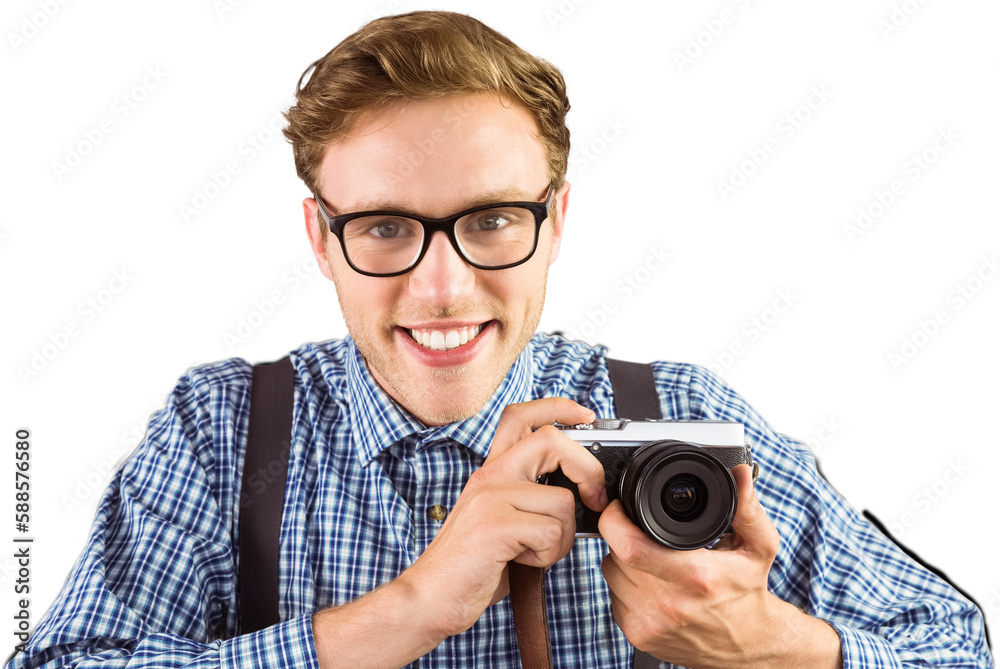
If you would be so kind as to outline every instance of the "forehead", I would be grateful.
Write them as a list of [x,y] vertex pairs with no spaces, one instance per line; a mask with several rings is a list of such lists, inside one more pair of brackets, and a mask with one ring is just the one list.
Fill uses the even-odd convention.
[[329,147],[323,161],[320,188],[324,199],[338,212],[378,209],[399,209],[443,217],[481,199],[485,194],[506,193],[513,199],[537,200],[548,184],[548,172],[544,147],[533,118],[525,108],[490,94],[445,97],[429,100],[408,100],[362,119],[348,136]]

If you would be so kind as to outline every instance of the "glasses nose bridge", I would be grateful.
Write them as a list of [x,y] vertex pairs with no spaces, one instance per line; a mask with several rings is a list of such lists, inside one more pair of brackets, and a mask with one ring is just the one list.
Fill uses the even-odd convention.
[[[475,285],[474,268],[458,246],[456,237],[453,233],[455,219],[441,221],[419,220],[424,228],[423,248],[421,254],[410,268],[406,271],[408,290],[417,299],[440,306],[449,306],[470,295]],[[438,233],[443,233],[448,240],[436,239]]]
[[423,242],[423,249],[419,258],[411,269],[421,262],[429,249],[435,234],[439,232],[443,233],[449,241],[451,247],[462,261],[467,264],[471,264],[469,260],[466,256],[459,243],[456,232],[456,226],[462,216],[456,216],[444,219],[435,219],[423,218],[417,219],[423,228],[424,239]]

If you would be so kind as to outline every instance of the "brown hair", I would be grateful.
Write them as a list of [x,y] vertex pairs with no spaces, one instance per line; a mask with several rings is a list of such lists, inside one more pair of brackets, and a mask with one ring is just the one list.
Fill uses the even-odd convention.
[[433,98],[452,94],[495,93],[526,108],[535,119],[545,148],[551,184],[561,187],[566,173],[570,140],[565,118],[570,107],[561,73],[552,64],[531,55],[499,33],[470,16],[444,11],[418,11],[375,19],[337,45],[317,63],[309,81],[297,91],[295,104],[284,114],[289,123],[283,132],[292,145],[297,174],[311,191],[316,193],[322,159],[328,146],[349,133],[359,118],[400,100]]

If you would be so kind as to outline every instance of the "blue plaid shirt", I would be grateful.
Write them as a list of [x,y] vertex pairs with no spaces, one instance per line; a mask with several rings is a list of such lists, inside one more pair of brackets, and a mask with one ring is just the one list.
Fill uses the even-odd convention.
[[[318,667],[310,619],[315,610],[353,600],[408,568],[442,526],[427,513],[432,504],[452,508],[471,473],[484,462],[502,409],[511,403],[552,396],[566,396],[606,417],[614,414],[603,349],[536,334],[483,411],[464,422],[428,429],[390,400],[373,381],[351,339],[304,345],[290,355],[295,371],[293,429],[281,533],[280,624],[237,637],[239,604],[235,588],[239,499],[249,411],[250,363],[234,359],[190,369],[152,419],[144,441],[115,475],[99,505],[89,540],[65,584],[12,667],[102,666],[162,667]],[[908,558],[853,509],[818,474],[809,448],[777,433],[737,395],[701,366],[661,362],[653,365],[664,417],[742,421],[762,470],[757,493],[783,540],[768,579],[773,594],[830,623],[841,636],[846,667],[947,666],[992,667],[980,612],[952,588]],[[556,667],[631,667],[631,648],[613,621],[600,563],[608,549],[601,539],[578,539],[571,553],[547,572],[547,596],[554,660]],[[508,598],[488,609],[470,630],[448,639],[419,662],[421,667],[520,666]]]

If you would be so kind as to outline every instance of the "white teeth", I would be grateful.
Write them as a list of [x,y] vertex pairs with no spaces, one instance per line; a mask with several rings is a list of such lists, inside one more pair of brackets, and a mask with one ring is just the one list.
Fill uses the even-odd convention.
[[408,331],[413,339],[424,347],[433,350],[450,350],[466,344],[477,336],[483,330],[483,324],[469,327],[445,331],[437,330],[418,330],[412,329]]

